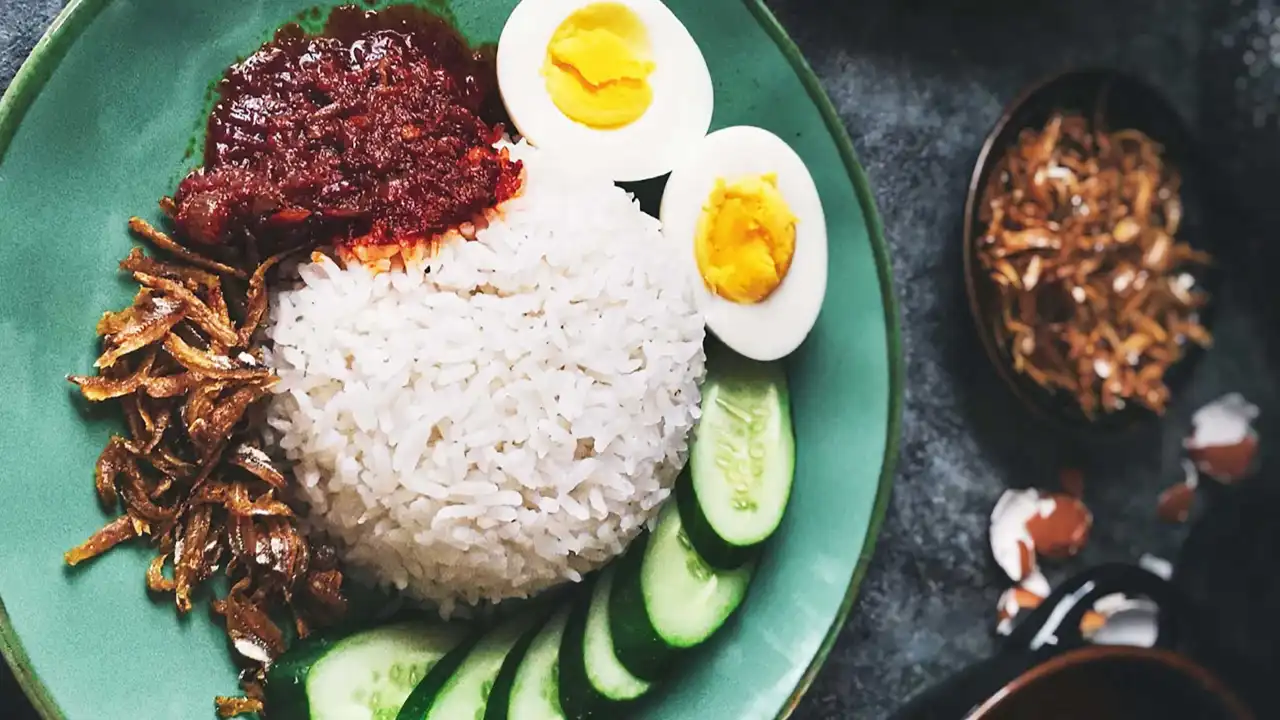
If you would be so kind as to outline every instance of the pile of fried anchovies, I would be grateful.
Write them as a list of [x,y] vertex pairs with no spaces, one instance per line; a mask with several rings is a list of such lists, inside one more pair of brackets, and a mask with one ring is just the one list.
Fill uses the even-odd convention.
[[137,217],[129,227],[170,259],[158,260],[136,248],[119,265],[141,285],[130,308],[104,314],[96,327],[104,350],[96,362],[97,375],[69,377],[90,402],[118,401],[129,429],[126,436],[113,436],[95,464],[96,493],[106,510],[121,514],[64,557],[70,566],[89,560],[130,539],[144,538],[159,550],[146,573],[146,586],[155,593],[172,593],[179,613],[190,612],[194,587],[223,571],[231,584],[227,596],[212,602],[244,667],[241,678],[247,697],[217,699],[218,712],[224,716],[262,710],[262,674],[265,666],[285,649],[285,634],[270,616],[291,616],[299,636],[340,619],[347,609],[334,548],[309,544],[289,503],[292,479],[260,447],[266,401],[276,378],[264,364],[260,328],[268,307],[267,274],[283,256],[270,257],[249,270],[190,250]]
[[1118,411],[1132,401],[1162,414],[1171,394],[1164,380],[1166,371],[1182,357],[1187,340],[1206,347],[1213,341],[1197,315],[1209,300],[1187,269],[1212,262],[1206,254],[1176,239],[1183,216],[1179,174],[1162,159],[1163,148],[1139,130],[1108,131],[1078,115],[1055,114],[1042,130],[1025,129],[991,174],[982,199],[979,216],[986,229],[978,243],[977,257],[999,296],[998,313],[991,317],[996,340],[1009,351],[1014,368],[1045,389],[1070,393],[1087,417]]

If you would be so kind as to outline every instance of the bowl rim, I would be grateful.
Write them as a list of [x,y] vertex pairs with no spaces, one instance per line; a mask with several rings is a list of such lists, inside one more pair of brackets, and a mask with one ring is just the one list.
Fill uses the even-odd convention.
[[967,717],[971,720],[982,720],[1005,706],[1016,694],[1069,669],[1094,661],[1121,660],[1151,663],[1179,673],[1213,695],[1230,712],[1239,720],[1251,720],[1254,716],[1238,695],[1211,670],[1183,655],[1165,648],[1117,645],[1089,645],[1073,649],[1030,668],[1005,684],[994,694],[979,704]]
[[[798,46],[763,0],[740,0],[781,51],[817,109],[835,144],[862,210],[877,271],[885,321],[889,376],[889,390],[885,447],[875,496],[861,552],[842,600],[826,634],[784,705],[777,711],[776,720],[789,719],[821,670],[850,614],[871,561],[888,509],[899,451],[903,405],[905,365],[899,309],[889,249],[868,176],[859,161],[845,123]],[[69,0],[31,50],[0,99],[0,165],[25,114],[74,42],[112,0]],[[43,720],[68,720],[42,679],[33,669],[0,596],[0,654],[9,665],[18,684]]]

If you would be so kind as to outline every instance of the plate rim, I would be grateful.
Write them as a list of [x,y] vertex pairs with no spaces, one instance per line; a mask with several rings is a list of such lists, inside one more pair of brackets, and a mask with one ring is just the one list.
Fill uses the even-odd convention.
[[[740,0],[785,57],[818,111],[834,142],[861,207],[878,276],[886,330],[889,377],[888,413],[885,446],[877,488],[862,548],[843,598],[823,639],[788,698],[774,718],[784,720],[792,715],[825,663],[851,613],[869,567],[889,507],[899,451],[904,390],[903,383],[905,365],[900,324],[900,311],[894,286],[891,260],[883,224],[865,170],[859,161],[850,136],[838,112],[808,61],[764,0]],[[56,16],[17,71],[0,100],[0,164],[3,160],[23,117],[73,43],[111,0],[70,0]],[[32,668],[0,596],[0,654],[11,669],[18,684],[43,720],[67,720],[49,690]]]

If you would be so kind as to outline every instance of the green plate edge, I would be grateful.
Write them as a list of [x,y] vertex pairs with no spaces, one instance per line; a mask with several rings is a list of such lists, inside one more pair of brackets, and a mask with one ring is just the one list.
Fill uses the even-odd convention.
[[[0,101],[0,163],[4,158],[23,116],[39,93],[67,50],[110,0],[69,0],[36,44],[11,81]],[[20,686],[38,714],[45,720],[66,720],[44,684],[31,668],[25,651],[13,628],[2,597],[0,597],[0,654],[8,664]]]
[[[803,54],[763,0],[741,0],[782,51],[820,113],[837,146],[867,222],[879,280],[885,316],[890,370],[889,415],[885,450],[877,492],[861,554],[833,623],[786,704],[781,708],[776,720],[786,720],[794,711],[828,657],[852,609],[871,560],[887,512],[899,450],[903,396],[904,359],[902,349],[899,308],[893,282],[891,263],[883,227],[866,174],[858,161],[852,141],[838,113]],[[111,0],[69,0],[33,49],[0,99],[0,156],[2,160],[22,118],[71,44]],[[8,663],[18,682],[43,720],[66,720],[39,677],[33,672],[0,597],[0,653]]]
[[[890,375],[889,414],[885,451],[876,497],[861,554],[833,623],[789,699],[777,716],[778,720],[784,720],[792,714],[824,664],[849,616],[870,563],[888,509],[900,442],[905,367],[901,337],[900,314],[892,276],[892,265],[881,219],[865,172],[858,160],[850,137],[835,107],[799,48],[763,0],[742,0],[787,58],[821,115],[838,148],[869,227],[869,237],[876,263],[885,316]],[[0,158],[3,154],[4,139],[0,135]],[[0,625],[0,650],[3,643],[3,627]]]

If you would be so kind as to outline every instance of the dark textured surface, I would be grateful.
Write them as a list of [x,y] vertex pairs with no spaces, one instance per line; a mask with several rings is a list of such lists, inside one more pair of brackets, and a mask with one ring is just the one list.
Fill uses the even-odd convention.
[[[906,695],[993,651],[993,605],[1005,585],[986,548],[987,513],[1005,486],[1050,485],[1064,464],[1086,469],[1087,499],[1095,514],[1095,536],[1081,559],[1051,569],[1052,578],[1101,560],[1136,560],[1144,551],[1175,558],[1185,531],[1156,523],[1153,504],[1160,490],[1181,477],[1177,456],[1189,413],[1199,404],[1229,390],[1241,390],[1264,408],[1262,432],[1280,404],[1261,328],[1275,327],[1280,317],[1266,267],[1257,252],[1279,261],[1276,244],[1251,244],[1248,233],[1225,233],[1220,250],[1232,279],[1219,306],[1218,346],[1197,369],[1195,380],[1164,423],[1109,449],[1079,447],[1031,424],[998,383],[979,347],[964,303],[959,250],[962,202],[978,148],[1005,103],[1022,87],[1047,73],[1073,66],[1113,66],[1131,71],[1161,86],[1192,123],[1203,128],[1240,179],[1272,167],[1280,147],[1272,114],[1255,117],[1254,86],[1275,73],[1241,53],[1272,20],[1257,2],[1204,4],[1193,0],[1079,0],[1069,3],[920,0],[781,0],[771,3],[821,76],[852,136],[872,182],[892,248],[907,354],[907,388],[902,449],[891,508],[860,598],[828,664],[795,715],[800,720],[886,716]],[[5,85],[60,4],[55,0],[0,0],[0,88]],[[13,692],[8,680],[0,679],[0,697]],[[0,699],[0,716],[10,717],[6,700]]]
[[[987,549],[987,514],[1005,486],[1052,485],[1061,466],[1085,468],[1086,499],[1096,515],[1094,535],[1081,559],[1052,569],[1050,579],[1102,560],[1133,560],[1148,552],[1174,559],[1186,531],[1157,523],[1153,505],[1160,490],[1182,477],[1177,458],[1189,415],[1199,404],[1229,390],[1240,390],[1265,409],[1261,430],[1266,438],[1267,410],[1277,406],[1272,363],[1258,337],[1275,322],[1274,307],[1260,307],[1254,296],[1269,291],[1237,268],[1252,249],[1241,236],[1221,238],[1230,278],[1218,310],[1218,346],[1196,370],[1196,378],[1164,422],[1114,448],[1079,447],[1033,424],[1007,396],[981,351],[965,306],[959,244],[964,193],[979,147],[1006,102],[1035,79],[1071,66],[1109,66],[1131,71],[1162,88],[1192,124],[1217,131],[1237,123],[1237,107],[1209,105],[1210,89],[1234,87],[1240,56],[1221,52],[1214,28],[1243,11],[1218,4],[1166,0],[968,3],[962,15],[950,1],[902,0],[858,3],[774,2],[774,7],[825,83],[843,118],[871,179],[892,247],[906,343],[907,387],[903,438],[893,502],[863,592],[831,658],[798,714],[802,718],[884,717],[909,693],[993,651],[994,604],[1004,585]],[[1255,169],[1259,158],[1228,137],[1219,141],[1222,157],[1235,169]],[[1274,124],[1261,138],[1275,145]]]

